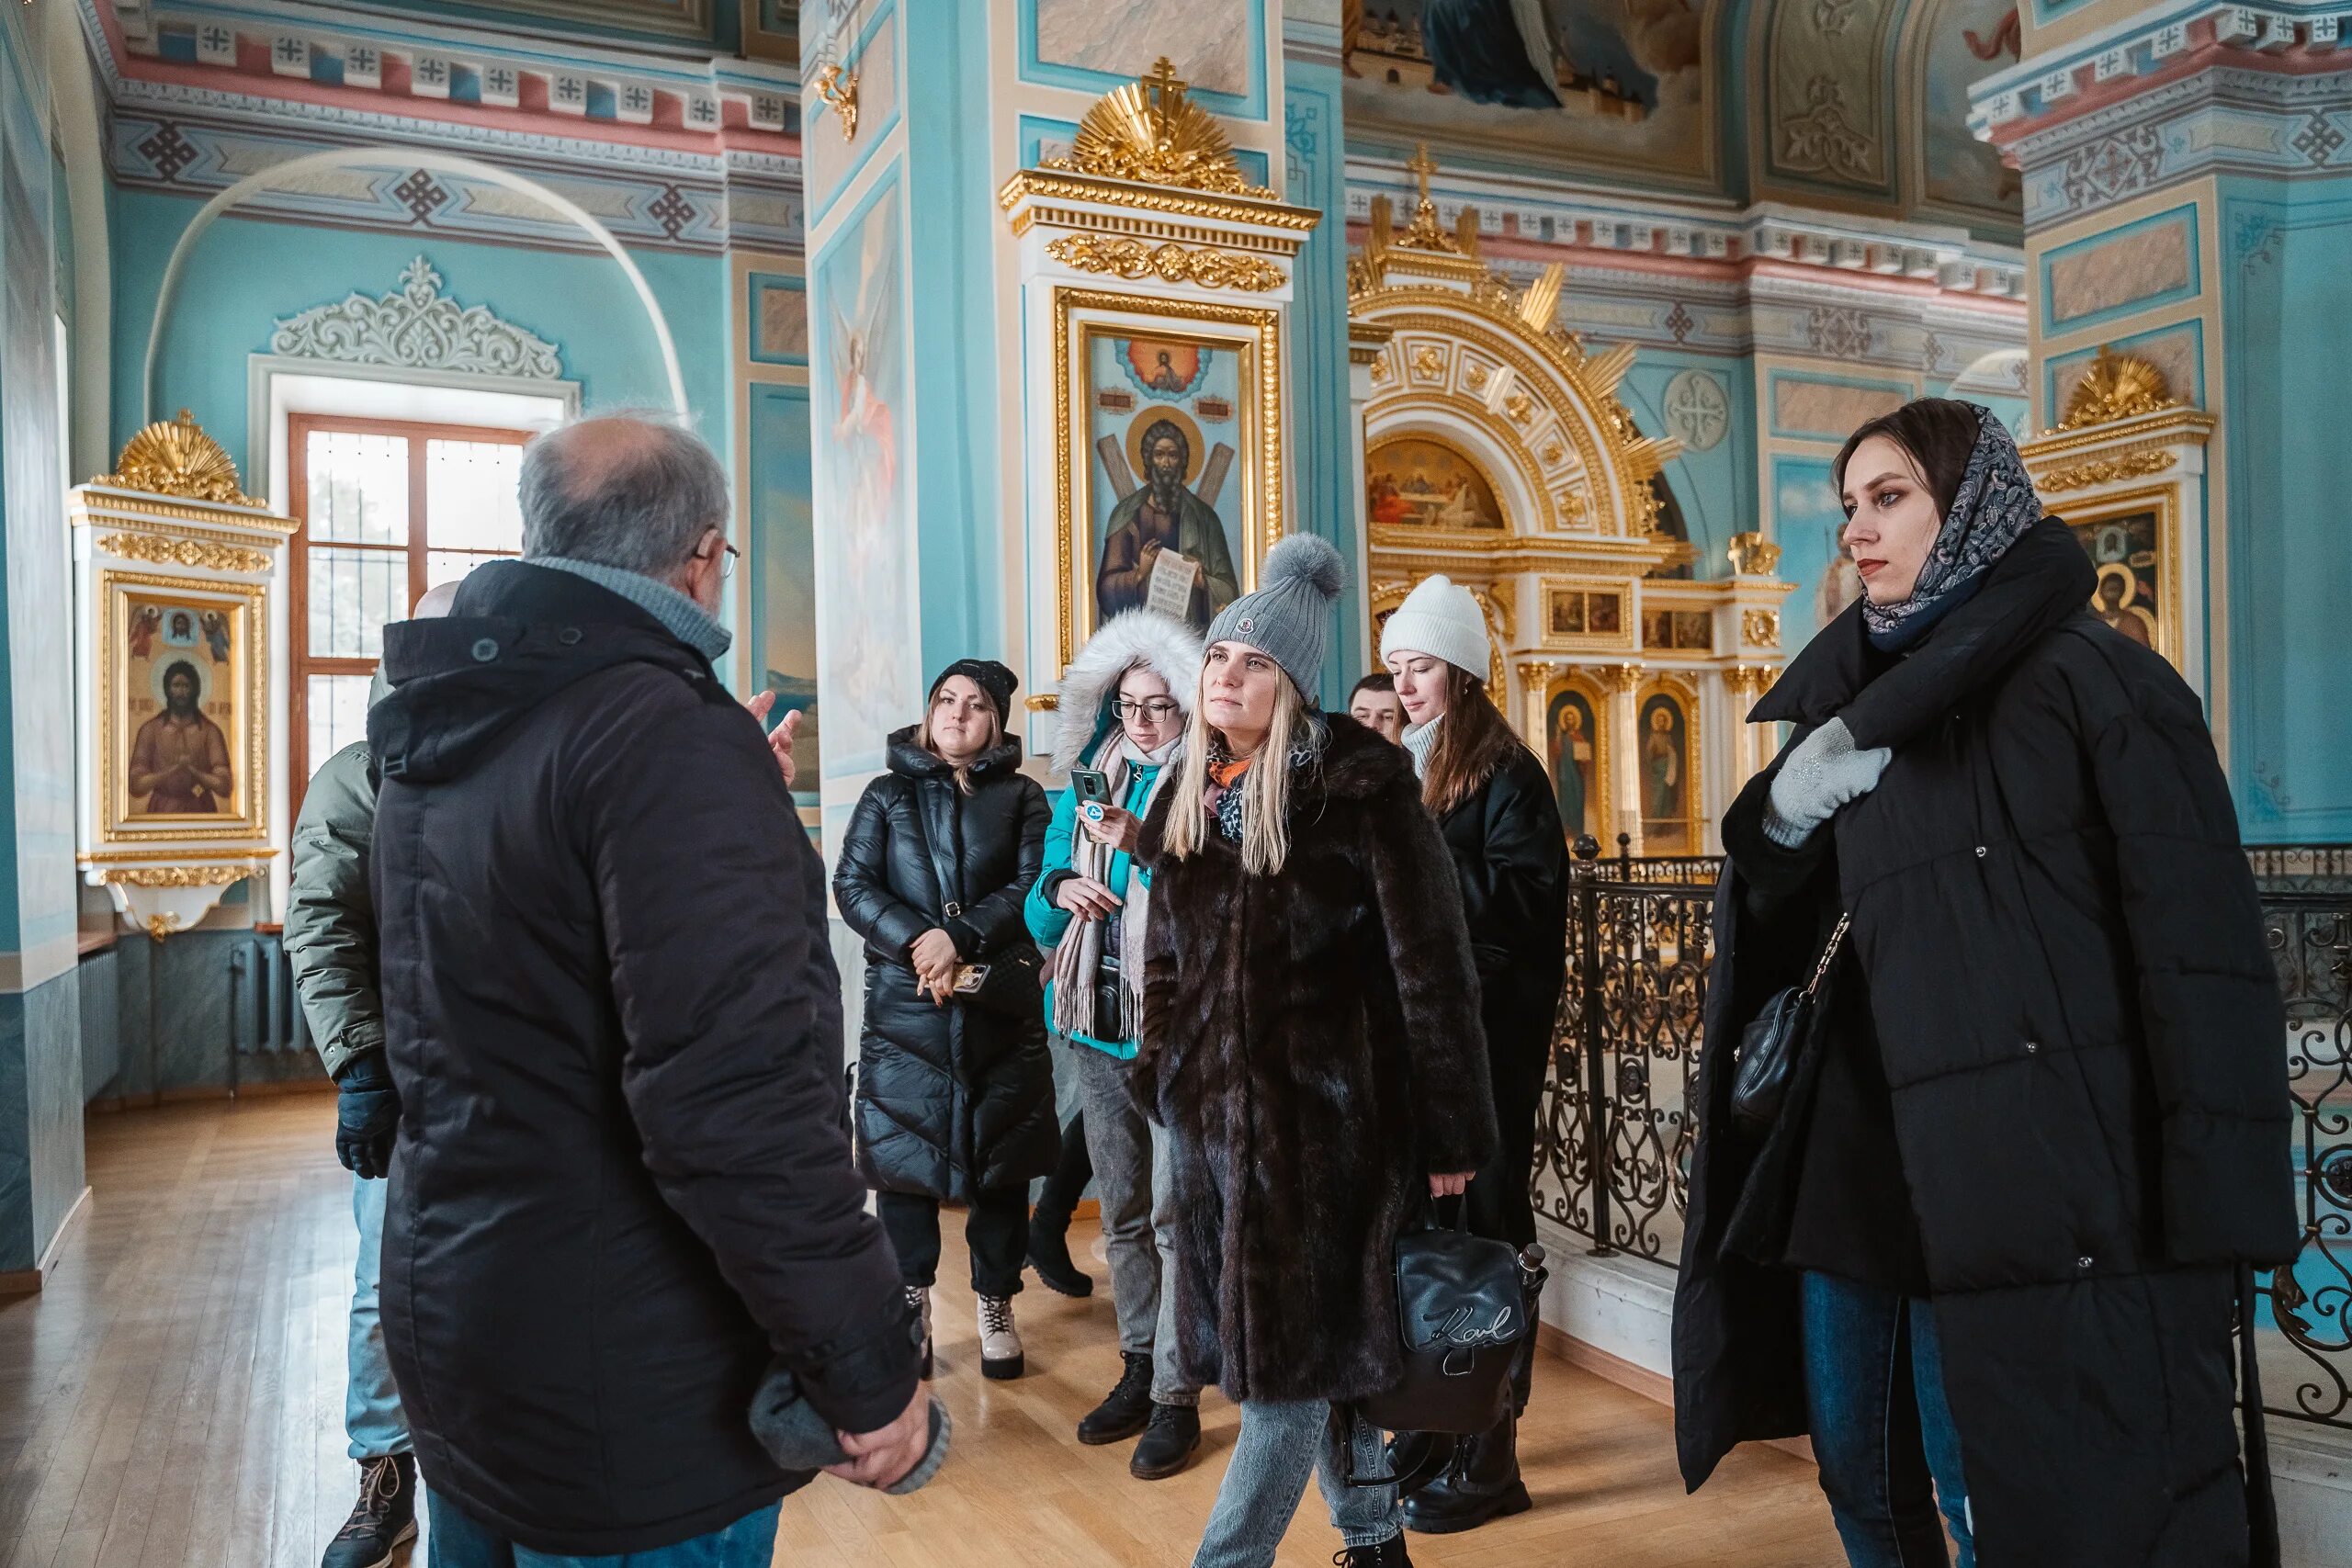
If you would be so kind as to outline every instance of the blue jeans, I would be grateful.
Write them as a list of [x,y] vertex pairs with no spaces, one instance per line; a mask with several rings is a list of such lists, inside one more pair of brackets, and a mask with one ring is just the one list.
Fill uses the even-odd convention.
[[428,1568],[769,1568],[774,1558],[781,1504],[773,1503],[718,1530],[668,1546],[639,1551],[587,1557],[544,1553],[513,1544],[481,1526],[428,1487],[427,1495],[430,1517]]
[[1333,1522],[1347,1547],[1372,1545],[1400,1536],[1403,1518],[1396,1484],[1350,1486],[1343,1478],[1351,1463],[1356,1475],[1374,1475],[1385,1472],[1385,1435],[1376,1427],[1350,1418],[1345,1441],[1334,1428],[1332,1407],[1323,1401],[1286,1403],[1243,1401],[1240,1428],[1192,1568],[1271,1568],[1283,1537],[1298,1510],[1309,1472],[1317,1475]]
[[1803,1337],[1812,1441],[1824,1490],[1851,1568],[1946,1568],[1944,1522],[1948,1520],[1960,1568],[1974,1568],[1975,1558],[1958,1438],[1947,1403],[1932,1303],[1818,1272],[1806,1272],[1802,1286]]
[[411,1451],[412,1442],[387,1357],[379,1314],[379,1285],[382,1232],[389,1184],[386,1180],[354,1179],[353,1209],[359,1239],[348,1328],[345,1422],[351,1459],[363,1461]]

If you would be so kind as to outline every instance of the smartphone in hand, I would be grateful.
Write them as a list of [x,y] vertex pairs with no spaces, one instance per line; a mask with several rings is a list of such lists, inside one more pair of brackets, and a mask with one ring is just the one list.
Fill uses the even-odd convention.
[[1071,785],[1080,802],[1098,804],[1109,804],[1111,789],[1108,774],[1100,769],[1073,769],[1070,774]]

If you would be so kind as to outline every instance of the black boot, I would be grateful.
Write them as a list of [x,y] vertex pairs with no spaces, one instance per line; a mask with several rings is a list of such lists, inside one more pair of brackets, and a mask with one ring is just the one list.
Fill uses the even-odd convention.
[[1030,1267],[1046,1288],[1063,1296],[1080,1298],[1091,1296],[1095,1287],[1091,1276],[1078,1268],[1067,1247],[1067,1231],[1071,1218],[1067,1209],[1051,1215],[1042,1205],[1033,1213],[1026,1258]]
[[1453,1460],[1442,1475],[1405,1500],[1401,1506],[1406,1528],[1419,1533],[1448,1534],[1472,1529],[1494,1518],[1527,1511],[1532,1504],[1521,1478],[1516,1457],[1516,1416],[1508,1414],[1489,1431],[1455,1441]]
[[1091,1178],[1091,1166],[1083,1139],[1082,1116],[1078,1116],[1062,1132],[1061,1154],[1055,1169],[1042,1187],[1029,1220],[1026,1260],[1046,1289],[1067,1297],[1086,1298],[1094,1292],[1094,1280],[1077,1267],[1069,1250],[1067,1235],[1076,1204]]
[[1412,1568],[1403,1537],[1400,1535],[1373,1545],[1344,1548],[1332,1558],[1334,1568]]
[[360,1461],[360,1495],[348,1520],[326,1548],[321,1568],[385,1568],[392,1562],[398,1547],[416,1536],[415,1461],[412,1455],[402,1454]]
[[1130,1460],[1130,1474],[1138,1479],[1155,1480],[1171,1477],[1187,1468],[1200,1443],[1201,1427],[1196,1406],[1153,1403],[1147,1427]]
[[1077,1437],[1080,1443],[1091,1446],[1104,1445],[1136,1436],[1145,1430],[1154,1407],[1150,1399],[1151,1359],[1148,1353],[1123,1352],[1124,1366],[1121,1379],[1102,1402],[1078,1423]]

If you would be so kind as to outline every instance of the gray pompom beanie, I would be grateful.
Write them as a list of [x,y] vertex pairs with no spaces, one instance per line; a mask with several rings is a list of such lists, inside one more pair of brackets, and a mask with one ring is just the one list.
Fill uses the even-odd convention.
[[1283,537],[1267,554],[1261,571],[1261,587],[1227,604],[1213,620],[1205,636],[1208,644],[1227,641],[1248,644],[1274,659],[1313,706],[1318,701],[1321,667],[1331,626],[1330,609],[1346,586],[1346,568],[1337,549],[1322,536],[1301,533]]

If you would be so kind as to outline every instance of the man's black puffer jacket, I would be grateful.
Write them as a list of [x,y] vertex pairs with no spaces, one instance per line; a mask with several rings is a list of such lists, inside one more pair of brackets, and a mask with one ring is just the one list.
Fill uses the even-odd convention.
[[427,1483],[479,1523],[539,1552],[597,1556],[650,1550],[718,1529],[808,1479],[779,1471],[751,1435],[747,1411],[772,1354],[781,1354],[813,1406],[842,1430],[886,1427],[913,1398],[919,1369],[896,1269],[842,1137],[839,982],[827,943],[822,871],[755,721],[717,683],[706,660],[634,604],[575,575],[524,562],[498,562],[469,577],[448,618],[397,624],[386,635],[391,693],[370,712],[369,739],[382,774],[371,857],[388,1054],[403,1110],[388,1193],[380,1292],[386,1344]]

